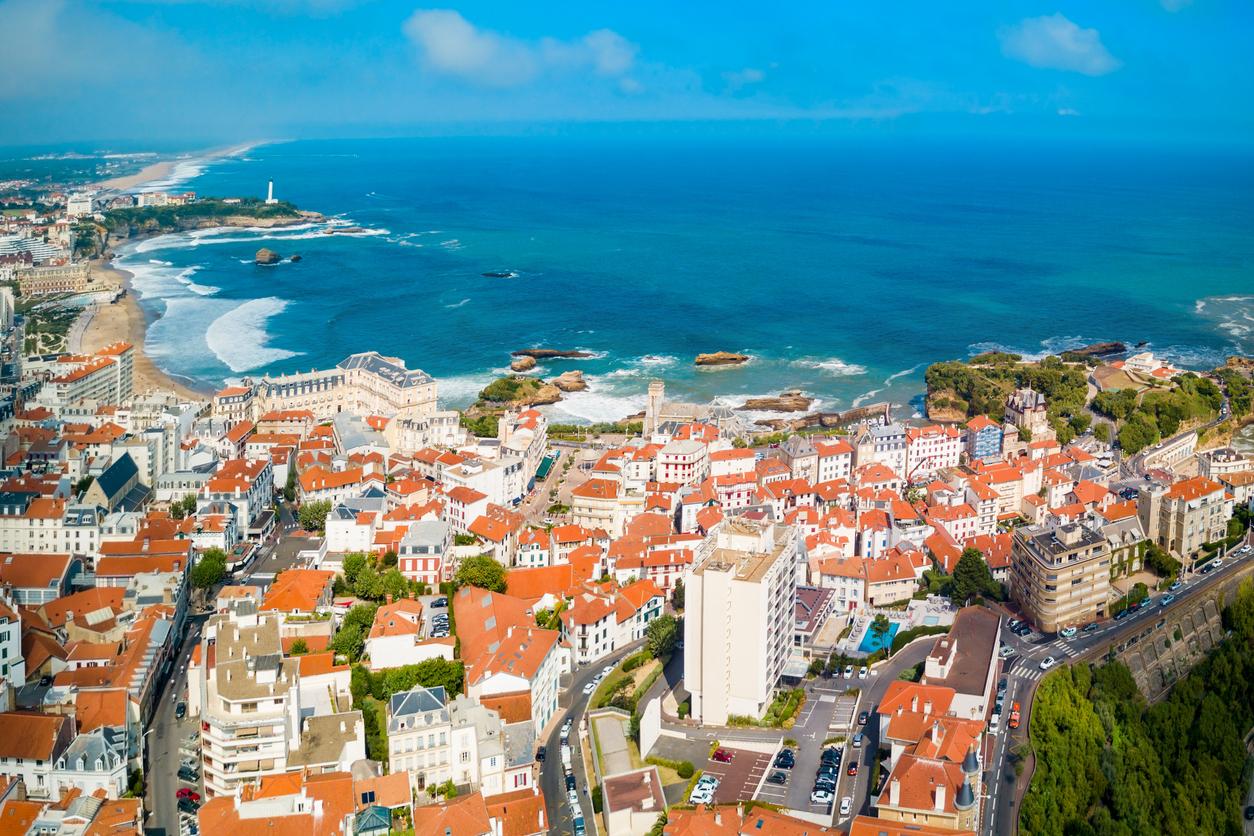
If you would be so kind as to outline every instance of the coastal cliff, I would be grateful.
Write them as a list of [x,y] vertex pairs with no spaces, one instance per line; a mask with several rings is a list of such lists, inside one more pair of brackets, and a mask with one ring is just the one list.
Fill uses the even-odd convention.
[[320,213],[303,211],[288,202],[268,204],[256,199],[243,199],[229,203],[221,199],[207,198],[182,205],[150,206],[116,209],[105,213],[103,225],[110,237],[121,240],[140,235],[161,234],[213,227],[279,227],[325,220]]

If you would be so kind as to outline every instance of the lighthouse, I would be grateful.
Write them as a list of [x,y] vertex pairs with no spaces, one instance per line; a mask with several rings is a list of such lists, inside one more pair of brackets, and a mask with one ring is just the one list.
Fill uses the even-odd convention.
[[277,203],[277,201],[274,197],[273,192],[273,181],[272,179],[268,181],[268,186],[267,197],[265,201],[266,205],[272,205]]

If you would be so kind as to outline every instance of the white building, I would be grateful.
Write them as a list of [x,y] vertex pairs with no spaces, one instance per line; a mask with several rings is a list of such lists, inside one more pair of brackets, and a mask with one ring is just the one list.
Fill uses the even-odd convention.
[[704,723],[723,725],[730,714],[761,717],[768,706],[791,649],[795,612],[796,564],[800,540],[796,529],[770,523],[759,525],[732,518],[717,525],[702,545],[697,563],[686,584],[685,643],[685,685],[692,695],[692,716]]

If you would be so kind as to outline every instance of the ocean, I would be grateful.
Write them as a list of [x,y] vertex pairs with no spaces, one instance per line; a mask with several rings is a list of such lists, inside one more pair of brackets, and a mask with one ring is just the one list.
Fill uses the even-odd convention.
[[[801,388],[831,411],[889,398],[907,414],[919,408],[926,364],[997,348],[1035,356],[1106,339],[1139,343],[1187,368],[1207,368],[1254,347],[1254,170],[1248,155],[1122,148],[1008,147],[981,144],[764,139],[487,137],[455,139],[300,141],[262,145],[213,162],[186,161],[161,185],[218,197],[263,195],[271,178],[278,196],[362,232],[328,236],[319,224],[284,230],[205,230],[150,239],[122,247],[118,265],[134,273],[140,303],[153,318],[147,345],[157,364],[172,374],[211,385],[247,376],[324,367],[355,351],[379,350],[435,375],[443,403],[462,407],[507,367],[512,349],[539,347],[588,350],[590,359],[543,363],[542,374],[581,368],[590,387],[551,408],[555,420],[610,421],[642,409],[648,380],[665,379],[669,397],[739,405],[745,398]],[[738,368],[696,369],[694,355],[719,350],[746,352],[753,360]],[[265,245],[285,257],[277,267],[255,266],[252,255]]]

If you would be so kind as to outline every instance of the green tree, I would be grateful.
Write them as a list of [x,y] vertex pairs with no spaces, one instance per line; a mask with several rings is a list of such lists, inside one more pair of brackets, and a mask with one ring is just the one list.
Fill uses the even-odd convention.
[[345,657],[351,662],[358,660],[363,652],[365,634],[362,628],[355,626],[347,627],[342,625],[330,642],[331,649],[336,653]]
[[297,488],[297,476],[295,467],[289,464],[285,485],[283,489],[283,497],[289,503],[294,502],[296,498]]
[[1102,423],[1098,423],[1094,428],[1094,436],[1100,441],[1106,444],[1109,444],[1111,440],[1111,428],[1109,424],[1104,422]]
[[346,583],[352,586],[360,573],[370,562],[367,555],[360,553],[350,553],[345,555],[342,562],[343,574]]
[[359,572],[352,586],[353,592],[356,597],[373,601],[381,600],[383,596],[382,578],[376,569],[368,565]]
[[971,547],[964,549],[960,558],[954,569],[952,587],[950,597],[956,603],[964,604],[973,598],[979,596],[996,597],[1000,592],[1000,586],[992,576],[991,572],[980,551]]
[[409,588],[409,582],[398,569],[393,568],[384,573],[381,578],[380,583],[382,592],[385,597],[390,595],[395,601],[405,596]]
[[170,512],[173,519],[180,520],[195,513],[197,502],[197,498],[195,494],[189,494],[184,497],[171,503]]
[[325,519],[331,509],[331,503],[327,500],[315,500],[303,504],[298,513],[298,519],[301,526],[304,530],[321,532],[325,526]]
[[685,599],[685,588],[682,578],[676,580],[675,586],[672,591],[671,600],[672,608],[683,612]]
[[649,622],[645,630],[646,647],[651,655],[656,659],[671,654],[679,638],[678,622],[673,615],[664,614]]
[[505,567],[489,555],[480,555],[462,560],[455,576],[455,583],[458,587],[473,586],[501,593],[505,592],[507,587]]
[[304,638],[298,638],[293,643],[289,651],[289,655],[297,656],[306,654],[310,651]]
[[195,589],[205,590],[211,588],[222,580],[226,574],[226,561],[225,554],[221,549],[211,548],[206,550],[192,568],[190,582]]
[[891,628],[891,622],[884,614],[878,614],[873,619],[868,628],[873,640],[877,646],[883,646],[885,643],[885,639]]

